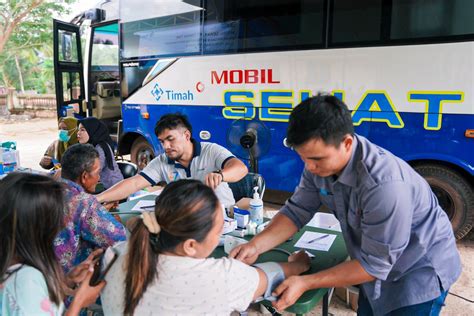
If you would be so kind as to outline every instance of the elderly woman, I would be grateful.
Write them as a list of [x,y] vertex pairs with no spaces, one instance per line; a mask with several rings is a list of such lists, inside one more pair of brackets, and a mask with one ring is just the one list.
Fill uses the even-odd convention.
[[55,164],[60,162],[64,153],[67,149],[69,147],[77,143],[78,143],[77,134],[77,130],[78,120],[72,117],[65,117],[60,119],[58,125],[59,130],[58,133],[58,139],[52,142],[46,151],[40,162],[40,166],[45,169],[49,169],[53,168]]

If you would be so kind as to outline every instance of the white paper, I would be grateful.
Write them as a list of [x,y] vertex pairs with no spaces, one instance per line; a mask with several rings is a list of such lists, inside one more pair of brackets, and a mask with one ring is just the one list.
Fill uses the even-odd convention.
[[295,247],[300,248],[316,250],[321,251],[329,251],[335,239],[336,239],[336,235],[316,232],[312,232],[306,231],[295,244]]
[[133,200],[145,197],[146,196],[155,195],[153,196],[158,196],[161,194],[162,190],[158,190],[150,192],[149,191],[141,190],[136,192],[130,196],[129,196],[128,200]]
[[313,227],[326,229],[341,232],[341,227],[339,222],[333,214],[317,212],[307,225]]
[[153,211],[155,206],[155,201],[153,200],[141,200],[137,202],[137,203],[132,209],[132,211],[141,211],[139,212],[148,211]]

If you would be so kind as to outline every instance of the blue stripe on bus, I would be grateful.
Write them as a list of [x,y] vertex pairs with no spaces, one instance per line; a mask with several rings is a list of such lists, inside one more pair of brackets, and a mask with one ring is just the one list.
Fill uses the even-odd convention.
[[[469,114],[442,114],[442,125],[440,131],[425,130],[423,126],[424,118],[424,113],[407,113],[399,112],[401,117],[405,124],[405,128],[391,128],[382,122],[363,123],[355,128],[356,132],[406,160],[442,160],[459,166],[474,176],[473,139],[466,138],[464,134],[466,129],[474,129],[474,116]],[[203,130],[209,131],[211,135],[210,141],[220,144],[228,148],[226,139],[228,131],[233,121],[222,117],[222,107],[216,106],[159,106],[155,105],[147,106],[147,110],[150,115],[150,120],[141,118],[139,107],[127,105],[123,112],[124,132],[139,132],[151,143],[156,152],[161,152],[161,148],[153,131],[155,123],[163,114],[173,112],[180,112],[187,115],[193,127],[194,137],[198,138],[199,132]],[[264,177],[268,188],[278,190],[293,191],[298,184],[303,165],[301,160],[294,151],[283,146],[283,140],[286,136],[286,129],[287,123],[267,121],[263,123],[271,130],[272,142],[269,152],[259,159],[259,171]]]

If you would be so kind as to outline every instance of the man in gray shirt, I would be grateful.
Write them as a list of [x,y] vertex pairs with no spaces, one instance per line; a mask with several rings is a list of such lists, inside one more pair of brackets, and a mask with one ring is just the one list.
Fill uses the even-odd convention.
[[426,181],[405,162],[384,149],[355,134],[350,111],[342,101],[330,95],[319,95],[304,101],[295,108],[290,117],[286,142],[300,155],[305,164],[301,180],[294,193],[264,231],[252,239],[249,243],[236,248],[231,252],[231,256],[248,263],[255,261],[258,255],[282,243],[304,226],[323,205],[329,208],[340,222],[350,260],[328,269],[314,274],[290,277],[275,290],[275,295],[280,297],[274,305],[279,311],[291,305],[308,289],[338,287],[361,284],[358,315],[405,315],[417,313],[421,315],[438,315],[448,290],[461,274],[461,265],[452,229],[448,219]]
[[120,200],[139,190],[162,181],[167,183],[181,179],[196,179],[213,188],[221,203],[228,207],[235,203],[232,192],[227,183],[239,181],[247,174],[248,170],[244,163],[237,159],[226,149],[218,144],[206,142],[199,142],[192,138],[192,126],[184,115],[176,113],[162,116],[156,125],[155,132],[165,152],[155,158],[138,174],[122,181],[97,196],[99,202],[108,202]]

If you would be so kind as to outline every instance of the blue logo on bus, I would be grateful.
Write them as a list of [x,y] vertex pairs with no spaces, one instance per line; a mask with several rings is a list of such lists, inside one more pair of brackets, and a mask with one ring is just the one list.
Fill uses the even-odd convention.
[[151,91],[151,93],[154,97],[156,101],[159,101],[163,95],[167,99],[171,101],[173,101],[194,100],[194,95],[190,90],[182,91],[177,91],[169,89],[168,90],[164,90],[160,87],[158,83],[157,83]]
[[155,84],[154,88],[151,90],[151,94],[155,97],[156,101],[159,101],[161,97],[164,93],[164,92],[158,84]]

